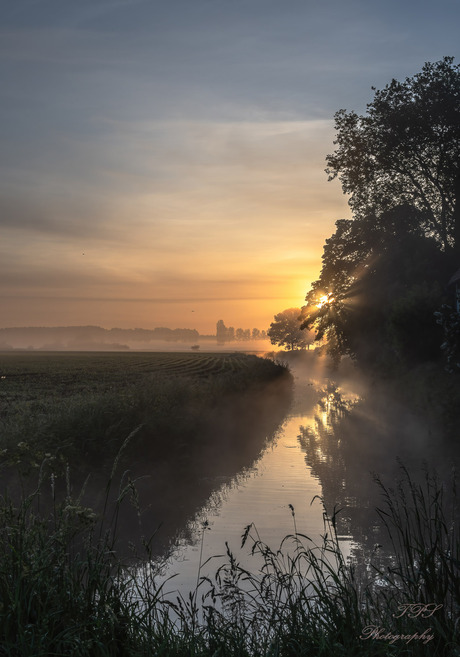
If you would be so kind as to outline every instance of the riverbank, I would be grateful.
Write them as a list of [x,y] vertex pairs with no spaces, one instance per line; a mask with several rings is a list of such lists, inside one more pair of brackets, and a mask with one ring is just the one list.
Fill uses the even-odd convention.
[[423,363],[404,372],[390,383],[399,399],[405,402],[426,418],[433,427],[439,427],[443,434],[453,440],[457,441],[460,430],[460,384],[459,374],[447,372],[442,361]]
[[146,447],[161,450],[164,443],[188,449],[191,441],[196,442],[204,432],[206,423],[239,394],[259,392],[267,383],[288,382],[289,375],[285,368],[267,359],[241,354],[139,353],[18,353],[0,354],[0,392],[2,429],[0,451],[3,463],[21,466],[22,470],[36,469],[45,458],[56,463],[70,461],[75,465],[90,465],[93,458],[109,467],[126,437],[137,427],[136,443],[143,437]]
[[[110,499],[101,514],[94,513],[96,499],[90,479],[83,492],[63,476],[64,491],[59,492],[58,479],[43,467],[38,486],[18,504],[2,498],[0,518],[0,613],[1,645],[7,655],[98,655],[233,656],[350,655],[457,655],[456,621],[460,605],[458,525],[453,524],[442,488],[431,478],[421,484],[406,479],[396,493],[382,488],[379,506],[393,551],[389,569],[377,552],[357,565],[343,557],[337,532],[341,517],[334,514],[335,495],[325,517],[324,542],[306,539],[300,506],[284,505],[292,531],[279,548],[263,544],[255,526],[241,527],[247,553],[254,553],[254,563],[238,564],[238,554],[228,551],[226,565],[208,576],[203,547],[209,527],[202,521],[201,538],[194,546],[201,559],[196,574],[197,589],[183,599],[166,598],[151,566],[157,538],[163,529],[154,525],[152,510],[143,508],[142,498],[168,508],[168,513],[184,513],[184,499],[174,495],[177,482],[188,477],[185,506],[197,488],[204,497],[212,477],[205,476],[207,459],[192,457],[200,453],[181,444],[174,454],[173,465],[164,479],[155,467],[148,478],[137,479],[156,461],[157,451],[148,452],[149,442],[139,429],[132,435],[118,461],[118,468],[102,492]],[[240,386],[230,386],[225,405],[217,403],[207,425],[208,437],[200,436],[199,444],[212,452],[213,474],[230,472],[246,446],[248,460],[270,436],[279,407],[282,376],[262,387],[255,385],[242,396]],[[343,488],[349,470],[351,479],[363,478],[363,467],[352,470],[353,455],[334,451],[342,441],[333,429],[344,401],[329,384],[311,428],[320,432],[323,421],[326,441],[316,444],[312,433],[303,431],[295,442],[320,476],[324,497],[330,498],[327,480]],[[431,617],[398,614],[399,604],[430,603]],[[309,356],[309,375],[324,375],[324,360]],[[123,551],[126,533],[133,545],[129,554]],[[170,455],[167,438],[161,443],[165,456]],[[336,468],[323,473],[318,468],[328,463]],[[302,442],[303,433],[312,446],[311,454]],[[155,535],[145,532],[146,518]],[[257,439],[251,443],[249,436],[256,429]],[[312,384],[306,382],[306,389],[315,395]],[[200,582],[200,573],[210,578]],[[343,494],[351,494],[347,484]],[[144,539],[135,544],[137,534]],[[404,637],[414,637],[408,645]]]
[[[17,495],[32,493],[39,479],[48,482],[40,497],[42,509],[52,509],[56,499],[68,497],[68,488],[81,493],[81,503],[100,514],[108,509],[117,512],[126,551],[128,541],[139,543],[155,535],[151,548],[157,554],[167,551],[186,522],[211,494],[219,481],[230,479],[242,468],[252,464],[284,418],[291,400],[292,378],[286,369],[270,360],[243,354],[146,353],[142,354],[51,353],[47,354],[3,354],[1,358],[2,431],[0,449],[2,469],[1,492]],[[121,507],[117,506],[120,489],[135,480],[137,513],[133,513],[126,499]],[[112,483],[107,494],[107,482]]]

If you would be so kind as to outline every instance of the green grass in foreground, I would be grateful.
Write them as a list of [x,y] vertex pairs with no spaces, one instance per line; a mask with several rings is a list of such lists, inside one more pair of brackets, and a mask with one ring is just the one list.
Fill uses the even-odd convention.
[[[263,564],[252,570],[241,568],[231,553],[212,581],[203,579],[189,598],[168,602],[155,584],[148,560],[148,545],[138,568],[126,567],[117,557],[115,524],[102,529],[91,510],[81,506],[81,500],[73,498],[69,490],[61,500],[56,500],[53,512],[45,517],[38,512],[41,487],[51,484],[41,480],[36,491],[16,507],[6,498],[0,504],[0,654],[13,657],[31,655],[38,657],[54,655],[97,656],[113,655],[218,656],[383,655],[452,656],[460,654],[457,625],[460,607],[460,557],[458,528],[449,515],[443,489],[429,476],[423,485],[416,485],[404,471],[404,480],[395,492],[381,486],[383,504],[379,512],[394,550],[389,564],[374,567],[369,561],[361,571],[343,559],[335,531],[335,516],[325,518],[325,534],[319,547],[297,531],[293,509],[293,531],[276,551],[264,544],[252,525],[245,529],[242,541]],[[119,488],[119,501],[132,490],[129,482]],[[398,638],[378,638],[388,634]]]

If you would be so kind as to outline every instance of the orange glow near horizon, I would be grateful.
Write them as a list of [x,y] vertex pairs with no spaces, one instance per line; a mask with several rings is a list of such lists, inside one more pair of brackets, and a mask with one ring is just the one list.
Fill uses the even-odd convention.
[[[333,230],[335,220],[349,211],[338,184],[326,181],[323,160],[333,136],[332,121],[221,123],[176,122],[138,125],[146,144],[156,133],[180,145],[152,163],[152,153],[140,143],[130,130],[113,133],[114,140],[130,154],[121,171],[118,160],[112,163],[114,177],[103,177],[96,192],[82,183],[71,198],[50,193],[41,209],[43,216],[63,219],[43,222],[43,230],[30,228],[30,239],[24,240],[24,231],[12,225],[6,229],[0,248],[1,259],[8,276],[3,277],[1,288],[3,327],[92,325],[126,328],[193,328],[204,334],[214,334],[217,321],[222,319],[227,326],[267,329],[277,313],[289,308],[303,306],[312,281],[318,279],[324,242]],[[32,187],[20,195],[18,208],[27,218],[35,206]],[[148,182],[155,171],[159,180],[157,187]],[[143,173],[134,182],[129,168]]]

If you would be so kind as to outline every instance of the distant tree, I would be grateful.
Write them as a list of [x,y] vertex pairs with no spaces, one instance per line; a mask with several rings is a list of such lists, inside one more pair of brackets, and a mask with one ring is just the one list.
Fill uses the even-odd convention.
[[13,350],[13,346],[6,342],[2,341],[0,341],[0,351],[11,351]]
[[327,156],[327,171],[330,180],[339,176],[344,193],[351,194],[349,202],[356,219],[375,214],[379,215],[396,206],[409,203],[418,210],[420,223],[427,236],[434,236],[444,249],[454,248],[460,253],[460,65],[453,65],[453,57],[444,57],[441,61],[425,64],[420,73],[402,82],[393,79],[383,90],[375,90],[374,100],[367,106],[367,114],[363,117],[352,111],[340,110],[334,115],[337,134],[335,152]]
[[286,346],[288,350],[304,349],[314,342],[314,332],[307,330],[302,330],[300,327],[301,322],[300,318],[301,312],[301,308],[291,308],[281,312],[274,316],[274,320],[271,324],[267,334],[270,339],[271,344],[281,346]]
[[235,332],[235,339],[240,341],[244,339],[244,330],[241,328],[237,328]]
[[171,339],[175,341],[196,341],[199,337],[199,332],[195,329],[175,329],[172,331],[172,335]]
[[252,338],[253,340],[257,340],[260,339],[260,330],[257,328],[253,328],[252,331]]
[[223,320],[218,320],[216,327],[216,332],[217,342],[223,343],[228,340],[227,339],[227,328],[224,323]]

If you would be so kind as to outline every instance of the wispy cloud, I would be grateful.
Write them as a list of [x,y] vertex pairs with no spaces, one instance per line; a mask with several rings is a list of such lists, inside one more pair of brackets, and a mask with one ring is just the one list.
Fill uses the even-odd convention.
[[[137,321],[149,319],[148,303],[156,303],[157,313],[149,322],[164,321],[175,304],[206,303],[203,324],[212,320],[211,304],[224,313],[223,299],[237,312],[272,312],[269,299],[301,297],[319,269],[322,245],[337,219],[350,214],[338,182],[328,183],[324,173],[325,155],[333,149],[333,112],[342,107],[363,111],[372,94],[371,88],[416,72],[425,60],[458,53],[458,4],[444,0],[420,10],[418,1],[377,3],[364,0],[319,2],[300,0],[237,0],[233,2],[122,0],[81,0],[76,4],[53,0],[26,0],[3,6],[0,33],[0,149],[0,282],[13,318],[30,318],[12,298],[46,298],[47,315],[39,304],[27,303],[39,317],[52,317],[52,295],[59,297],[59,311],[67,317],[122,318],[124,299],[136,299]],[[99,317],[97,298],[106,311]]]

